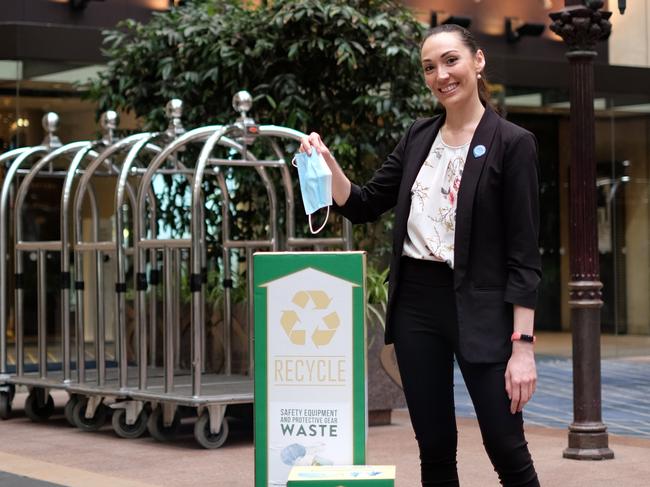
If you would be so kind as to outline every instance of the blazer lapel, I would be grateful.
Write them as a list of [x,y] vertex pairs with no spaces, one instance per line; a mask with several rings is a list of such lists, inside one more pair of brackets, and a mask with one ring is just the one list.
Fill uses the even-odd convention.
[[404,168],[404,172],[402,184],[402,188],[407,188],[409,191],[402,191],[402,194],[408,196],[409,204],[410,209],[410,191],[424,162],[426,159],[437,134],[444,122],[444,114],[434,120],[430,128],[417,135],[410,144],[413,148],[412,155],[409,155],[407,166]]
[[478,182],[486,161],[491,154],[492,143],[498,126],[499,116],[488,105],[478,125],[470,144],[466,161],[464,167],[459,190],[456,214],[456,225],[454,247],[454,272],[455,288],[459,287],[467,270],[471,234],[473,206]]

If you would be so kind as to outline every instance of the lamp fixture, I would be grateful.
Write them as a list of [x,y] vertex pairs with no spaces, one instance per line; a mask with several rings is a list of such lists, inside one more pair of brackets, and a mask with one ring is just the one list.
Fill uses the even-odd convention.
[[85,9],[87,5],[90,1],[105,1],[103,0],[68,0],[68,3],[71,10],[76,11],[81,11]]
[[430,27],[432,28],[444,24],[453,24],[458,25],[465,28],[469,28],[471,24],[472,19],[469,17],[459,16],[455,16],[447,14],[443,12],[432,11],[430,19]]
[[69,0],[69,6],[71,10],[79,11],[85,9],[86,6],[89,0]]
[[545,25],[541,23],[526,23],[514,17],[506,17],[505,22],[505,28],[506,38],[508,43],[515,43],[519,41],[522,36],[532,36],[536,37],[541,36],[545,29]]
[[623,15],[626,9],[626,0],[618,0],[618,8],[621,15]]

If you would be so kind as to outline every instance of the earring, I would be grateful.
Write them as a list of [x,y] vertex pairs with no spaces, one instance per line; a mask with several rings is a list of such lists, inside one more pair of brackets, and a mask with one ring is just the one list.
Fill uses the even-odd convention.
[[482,77],[480,73],[477,73],[477,79],[480,79],[478,80],[482,79]]

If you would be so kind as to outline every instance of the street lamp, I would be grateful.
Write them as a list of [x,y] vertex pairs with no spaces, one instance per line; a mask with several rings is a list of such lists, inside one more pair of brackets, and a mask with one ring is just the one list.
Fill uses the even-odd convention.
[[[597,53],[594,49],[597,42],[608,38],[611,32],[610,12],[601,11],[604,2],[600,0],[565,0],[565,7],[562,11],[549,14],[552,20],[550,29],[562,38],[568,46],[567,56],[570,63],[570,108],[571,156],[569,197],[570,201],[570,269],[569,298],[573,353],[573,420],[568,433],[568,446],[563,453],[564,458],[591,460],[611,459],[615,456],[609,447],[607,429],[602,420],[601,401],[600,310],[602,306],[597,233],[596,204],[595,122],[593,103],[594,97],[594,79],[593,60]],[[618,7],[622,14],[625,9],[625,0],[619,0]]]

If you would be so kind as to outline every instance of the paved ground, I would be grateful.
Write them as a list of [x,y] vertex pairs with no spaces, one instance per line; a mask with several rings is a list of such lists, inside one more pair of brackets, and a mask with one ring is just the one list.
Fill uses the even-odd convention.
[[[250,487],[254,482],[252,432],[242,425],[234,426],[229,442],[219,450],[207,451],[197,447],[192,436],[192,424],[184,424],[179,438],[173,443],[161,444],[148,437],[135,440],[118,439],[109,427],[97,433],[85,433],[67,426],[60,410],[57,415],[45,424],[34,424],[17,412],[17,418],[0,423],[0,463],[2,470],[15,475],[27,476],[60,485],[75,487],[145,487],[149,486],[174,487],[207,486]],[[561,454],[566,445],[566,430],[534,426],[526,428],[529,444],[543,485],[554,485],[564,487],[648,487],[650,477],[650,440],[611,435],[610,444],[616,455],[616,460],[597,462],[582,462],[562,459]],[[397,464],[398,487],[412,487],[418,485],[419,471],[416,446],[406,411],[394,411],[393,425],[370,428],[368,438],[368,464]],[[459,470],[463,487],[490,487],[498,485],[495,474],[483,450],[477,424],[470,418],[459,418]],[[0,480],[1,487],[43,487],[44,483],[4,483]],[[57,397],[58,404],[62,404],[66,397]]]
[[[192,420],[185,422],[176,441],[164,445],[148,437],[132,440],[117,439],[109,425],[97,433],[85,433],[69,427],[61,414],[67,395],[59,391],[54,397],[58,407],[55,417],[46,423],[36,424],[25,418],[21,408],[26,394],[18,394],[14,402],[14,418],[0,423],[0,487],[106,486],[133,487],[160,486],[180,487],[201,485],[210,486],[248,487],[253,485],[253,433],[244,423],[233,424],[228,442],[220,450],[206,451],[197,446],[192,435]],[[647,487],[650,482],[650,361],[644,358],[624,359],[624,352],[610,355],[619,358],[602,360],[603,415],[610,432],[610,445],[616,456],[614,460],[598,462],[584,462],[562,459],[562,453],[567,441],[566,427],[572,418],[571,362],[566,356],[566,340],[549,347],[558,354],[553,358],[540,353],[538,360],[539,386],[533,401],[526,407],[527,437],[543,485],[566,487]],[[394,411],[393,425],[369,428],[367,463],[397,465],[398,487],[418,486],[419,471],[417,449],[406,410]],[[462,380],[458,380],[456,389],[459,432],[459,470],[463,487],[488,487],[498,485],[495,474],[483,450],[478,427]]]

